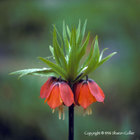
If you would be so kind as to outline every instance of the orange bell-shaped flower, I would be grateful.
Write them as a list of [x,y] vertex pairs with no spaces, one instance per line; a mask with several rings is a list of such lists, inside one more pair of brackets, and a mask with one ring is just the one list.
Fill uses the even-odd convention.
[[51,109],[52,107],[54,113],[54,109],[58,107],[59,111],[59,117],[61,120],[61,113],[63,113],[63,119],[64,117],[63,105],[65,105],[69,107],[70,106],[74,103],[74,96],[72,91],[68,84],[64,81],[54,78],[56,77],[52,77],[48,79],[45,84],[41,87],[40,96],[41,98],[45,98],[45,102],[47,102]]
[[[104,102],[105,95],[104,94],[102,90],[98,85],[97,83],[92,80],[80,80],[79,82],[74,85],[75,98],[75,102],[76,104],[81,106],[85,109],[89,107],[92,103],[97,101],[98,102]],[[88,110],[88,114],[91,114],[90,111],[92,109]]]

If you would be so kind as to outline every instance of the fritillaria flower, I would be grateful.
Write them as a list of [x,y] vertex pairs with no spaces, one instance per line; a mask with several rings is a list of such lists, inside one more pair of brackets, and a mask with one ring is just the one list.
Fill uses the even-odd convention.
[[91,80],[80,80],[79,82],[75,84],[74,88],[75,94],[75,103],[78,105],[82,106],[85,110],[85,114],[89,114],[88,115],[92,114],[92,109],[91,111],[90,105],[95,102],[104,102],[105,95],[104,94],[102,90],[95,81]]
[[53,111],[51,112],[54,112],[55,108],[58,108],[59,112],[59,119],[61,119],[61,114],[63,114],[63,120],[64,118],[64,111],[63,106],[65,105],[69,107],[70,106],[74,103],[74,96],[72,91],[68,84],[64,81],[61,80],[54,77],[50,77],[41,88],[40,92],[40,96],[41,98],[45,98],[45,103],[47,102],[51,109],[52,107]]
[[[53,27],[53,44],[49,46],[50,51],[52,55],[46,58],[39,57],[39,59],[47,65],[45,68],[34,68],[21,70],[10,73],[19,75],[19,78],[26,75],[30,75],[47,76],[52,76],[63,77],[61,78],[50,77],[44,84],[41,88],[40,93],[40,97],[45,99],[45,103],[47,102],[50,107],[54,111],[57,107],[59,111],[59,118],[60,120],[63,113],[63,120],[64,118],[64,105],[69,107],[69,140],[74,140],[74,104],[81,106],[84,108],[86,114],[91,114],[92,112],[90,105],[95,102],[104,102],[105,97],[103,92],[101,88],[97,84],[97,83],[92,80],[86,79],[87,80],[82,80],[85,76],[91,73],[105,62],[109,60],[112,56],[116,54],[116,51],[104,57],[103,56],[104,51],[108,49],[106,48],[100,52],[98,41],[98,35],[94,38],[90,46],[90,50],[87,56],[87,46],[89,46],[91,40],[89,32],[85,37],[87,20],[84,21],[86,22],[82,25],[80,20],[77,28],[71,28],[63,22],[63,29],[62,36],[54,25]],[[53,58],[53,61],[49,60],[49,58]],[[81,62],[82,59],[82,64]]]

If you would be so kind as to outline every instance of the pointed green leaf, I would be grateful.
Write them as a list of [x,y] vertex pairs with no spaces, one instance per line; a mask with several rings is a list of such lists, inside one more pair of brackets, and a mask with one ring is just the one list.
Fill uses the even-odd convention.
[[77,60],[76,54],[77,50],[76,45],[76,29],[72,29],[71,35],[70,46],[71,44],[70,51],[70,52],[68,56],[68,74],[71,80],[72,79],[75,77],[76,73],[76,64],[75,66],[76,62],[76,58]]
[[[71,34],[70,44],[72,49],[76,48],[76,30],[77,29],[73,28]],[[76,51],[76,50],[75,49],[75,51]]]
[[66,28],[64,20],[63,23],[63,37],[65,48],[66,54],[70,53],[69,52],[69,45],[68,42],[69,44],[66,32]]
[[49,47],[50,51],[54,57],[54,48],[50,45]]
[[77,27],[76,36],[76,41],[77,43],[80,37],[80,31],[81,25],[81,21],[79,19],[78,29]]
[[84,66],[86,67],[81,67],[81,68],[77,75],[81,75],[80,74],[85,72],[88,67],[89,66]]
[[87,21],[86,19],[81,32],[82,38],[81,40],[83,40],[85,33],[87,22]]
[[67,78],[66,71],[61,67],[53,63],[52,62],[41,57],[39,57],[39,59],[46,63],[49,67],[53,69],[57,74],[66,79]]
[[98,42],[98,38],[96,35],[95,40],[94,48],[93,55],[88,65],[87,64],[88,67],[85,72],[84,75],[86,75],[95,70],[97,65],[99,61],[99,49]]
[[95,40],[93,40],[90,48],[90,51],[86,59],[83,63],[81,67],[78,71],[79,71],[78,74],[80,74],[82,69],[85,67],[87,67],[89,63],[90,62],[93,55],[93,47]]
[[63,42],[62,38],[60,34],[54,24],[53,27],[54,27],[59,38],[61,43],[61,47],[63,50]]
[[57,38],[56,29],[54,25],[54,31],[53,36],[54,34],[53,39],[54,51],[57,57],[57,61],[60,62],[57,64],[63,67],[65,68],[63,69],[67,69],[67,63],[65,58],[63,49],[61,48],[57,40]]
[[59,55],[60,55],[57,49],[57,38],[56,29],[54,27],[53,34],[53,42],[54,52],[53,50],[54,54],[54,57],[57,64],[57,65],[61,65],[61,63],[59,59]]
[[90,52],[88,56],[84,62],[82,66],[83,67],[87,66],[93,55],[93,47],[95,40],[93,40],[91,45]]
[[[90,34],[89,32],[83,44],[79,49],[78,47],[77,58],[75,61],[76,63],[76,67],[75,65],[76,69],[78,69],[80,62],[80,61],[84,55],[85,55],[87,46],[89,42]],[[81,71],[81,70],[80,69],[80,71]]]
[[88,43],[89,43],[90,34],[89,32],[85,40],[85,41],[82,46],[82,47],[79,48],[78,54],[78,58],[81,59],[84,55],[85,54]]
[[60,62],[61,60],[62,66],[65,67],[63,68],[67,70],[67,62],[63,52],[62,49],[58,48],[59,53],[60,55],[59,56]]
[[45,57],[45,59],[49,59],[53,58],[54,60],[54,57],[52,56],[47,56],[49,57]]
[[43,68],[41,69],[35,68],[33,69],[28,69],[20,70],[10,73],[10,75],[19,75],[19,78],[23,77],[21,76],[30,75],[45,76],[54,76],[58,75],[54,72],[56,71],[54,71],[50,68]]
[[103,54],[105,51],[106,50],[109,48],[106,48],[102,50],[101,55],[100,53],[99,61],[101,61]]
[[97,66],[99,67],[101,65],[105,62],[109,60],[112,56],[116,54],[118,52],[114,52],[112,53],[106,57],[101,60],[98,64]]
[[71,34],[70,30],[67,24],[67,32],[70,40]]
[[95,39],[94,50],[93,55],[93,59],[98,59],[96,61],[100,60],[99,59],[100,52],[99,49],[98,40],[98,36],[96,36]]

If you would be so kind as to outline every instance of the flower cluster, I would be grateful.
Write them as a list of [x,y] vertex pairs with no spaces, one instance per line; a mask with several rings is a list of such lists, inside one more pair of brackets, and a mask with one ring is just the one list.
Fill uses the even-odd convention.
[[94,102],[104,102],[104,98],[105,98],[104,94],[102,90],[97,84],[96,82],[87,78],[86,80],[81,80],[75,83],[73,89],[73,91],[71,88],[68,83],[60,78],[57,79],[56,77],[50,77],[44,84],[41,88],[40,92],[40,96],[41,98],[45,98],[45,103],[47,102],[51,109],[52,107],[53,111],[53,113],[55,108],[58,108],[59,114],[59,119],[61,119],[61,115],[63,114],[63,120],[64,118],[64,105],[69,107],[70,106],[73,104],[83,107],[88,115],[90,115],[92,112],[91,108],[89,106]]

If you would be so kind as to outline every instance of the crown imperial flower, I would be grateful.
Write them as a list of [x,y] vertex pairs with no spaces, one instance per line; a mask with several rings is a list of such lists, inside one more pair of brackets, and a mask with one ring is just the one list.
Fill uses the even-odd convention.
[[[46,58],[39,57],[39,59],[49,66],[51,68],[33,69],[28,69],[16,71],[10,74],[19,74],[19,78],[26,75],[31,75],[48,76],[50,77],[44,84],[41,88],[40,93],[40,98],[45,98],[45,102],[47,102],[50,107],[54,110],[56,108],[61,108],[61,113],[62,111],[63,105],[70,107],[73,103],[79,105],[88,110],[88,114],[91,114],[91,109],[88,109],[90,105],[94,102],[103,102],[105,97],[103,92],[101,88],[92,80],[80,80],[82,79],[112,57],[116,52],[110,54],[102,59],[104,51],[108,48],[103,49],[101,53],[100,52],[98,43],[98,39],[97,35],[92,42],[88,56],[83,60],[82,58],[87,55],[86,53],[87,47],[89,43],[90,37],[90,33],[88,33],[84,40],[86,25],[87,21],[86,20],[81,29],[81,21],[79,21],[78,28],[74,28],[73,27],[71,31],[68,26],[63,21],[63,29],[62,36],[61,36],[54,24],[53,35],[53,46],[49,46],[50,51],[55,62],[48,60],[50,57],[46,59]],[[74,91],[72,88],[74,84]],[[81,59],[83,61],[81,64]],[[72,85],[71,87],[68,85]]]
[[90,107],[89,107],[92,103],[97,102],[104,102],[105,95],[104,94],[102,90],[95,81],[94,81],[90,79],[88,80],[81,80],[74,85],[75,98],[75,102],[76,104],[81,106],[85,109],[87,109],[87,114],[91,114],[92,112]]
[[73,93],[71,89],[67,83],[67,82],[64,81],[58,78],[58,79],[54,77],[50,77],[44,84],[41,88],[40,92],[40,96],[41,98],[45,98],[45,103],[47,102],[51,109],[52,107],[53,111],[53,113],[55,108],[58,108],[59,112],[59,119],[61,119],[61,115],[63,112],[63,120],[64,118],[64,114],[63,105],[65,105],[69,107],[70,106],[74,103],[74,97]]
[[[63,28],[62,35],[60,34],[54,24],[53,35],[53,45],[49,47],[52,57],[43,58],[39,57],[40,60],[47,64],[47,68],[41,68],[43,69],[38,68],[26,69],[13,72],[10,74],[18,74],[19,78],[26,75],[32,75],[45,76],[50,77],[44,84],[41,88],[40,93],[40,97],[45,99],[45,103],[47,102],[50,107],[54,113],[54,109],[58,108],[59,112],[59,118],[60,120],[63,113],[63,120],[64,118],[64,105],[69,107],[69,140],[74,140],[74,106],[75,104],[83,107],[85,111],[85,114],[91,114],[92,112],[90,105],[95,102],[104,102],[105,95],[102,90],[97,83],[90,79],[86,78],[86,80],[81,80],[86,76],[95,70],[105,62],[109,60],[112,56],[116,54],[116,51],[103,58],[103,52],[108,48],[103,49],[101,53],[100,52],[97,35],[93,41],[92,41],[88,55],[87,55],[86,51],[90,40],[90,34],[89,32],[85,38],[85,33],[87,21],[87,19],[81,28],[81,21],[79,20],[78,28],[74,28],[70,29],[63,21]],[[50,62],[49,58],[53,58],[55,60]]]

